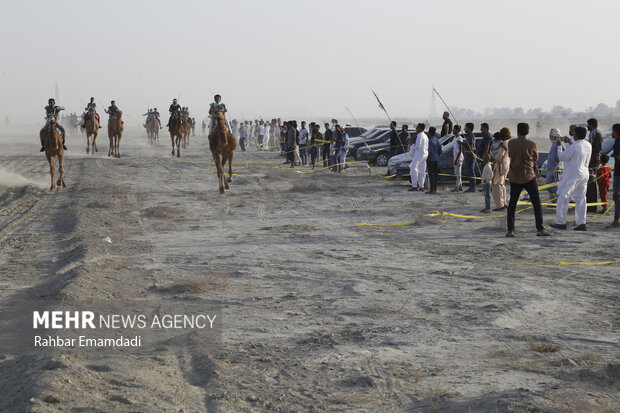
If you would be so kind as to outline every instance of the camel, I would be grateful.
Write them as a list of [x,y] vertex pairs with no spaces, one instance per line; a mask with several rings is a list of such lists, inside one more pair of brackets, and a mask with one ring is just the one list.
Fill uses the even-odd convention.
[[[87,147],[86,152],[88,155],[90,150],[93,155],[98,151],[96,144],[96,139],[98,134],[99,128],[99,123],[94,113],[91,113],[88,120],[85,120],[85,125],[87,141]],[[91,143],[90,138],[91,134],[93,136],[92,143],[92,152],[91,149]]]
[[120,159],[120,142],[124,128],[122,118],[122,111],[119,111],[112,115],[108,124],[108,132],[110,143],[109,151],[107,156],[114,156]]
[[191,130],[191,119],[185,114],[183,118],[184,129],[183,131],[182,148],[185,149],[189,144],[189,138]]
[[[228,183],[232,182],[233,172],[233,167],[232,167],[234,152],[237,146],[235,138],[226,126],[226,120],[223,112],[218,112],[213,115],[216,125],[214,131],[209,137],[209,146],[216,166],[219,183],[219,193],[224,194],[229,187]],[[227,179],[224,178],[224,167],[227,161],[229,165],[229,175]]]
[[184,133],[184,127],[183,120],[180,116],[175,114],[170,120],[169,125],[169,130],[171,138],[172,144],[172,154],[174,157],[175,151],[175,143],[176,145],[177,155],[175,156],[180,157],[180,148]]
[[158,123],[154,117],[152,117],[147,120],[146,124],[147,134],[148,140],[151,145],[157,146],[159,142],[158,143],[159,138],[158,133],[159,135],[159,127]]
[[[50,167],[51,185],[50,190],[56,189],[56,186],[65,188],[66,186],[63,175],[64,173],[64,152],[61,133],[60,134],[56,128],[56,117],[52,115],[48,119],[46,127],[40,132],[43,142],[45,154]],[[57,181],[55,181],[55,157],[58,157],[59,171],[59,177]]]

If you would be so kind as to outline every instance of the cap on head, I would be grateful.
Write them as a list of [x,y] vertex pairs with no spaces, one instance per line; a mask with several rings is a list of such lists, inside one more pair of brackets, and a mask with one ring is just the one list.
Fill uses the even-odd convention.
[[551,128],[549,133],[549,137],[552,141],[557,139],[561,137],[561,133],[559,129],[557,128]]

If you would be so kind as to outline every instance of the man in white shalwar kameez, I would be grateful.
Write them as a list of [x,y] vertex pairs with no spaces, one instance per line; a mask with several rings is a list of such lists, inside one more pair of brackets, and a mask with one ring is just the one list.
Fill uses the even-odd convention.
[[410,164],[410,171],[412,188],[410,188],[410,191],[424,191],[424,185],[426,169],[426,162],[428,155],[428,138],[424,132],[425,125],[423,123],[419,123],[416,128],[417,135],[415,144],[411,146],[410,153],[412,160]]
[[[570,199],[574,200],[575,206],[575,220],[577,225],[573,230],[586,231],[586,194],[589,177],[588,165],[591,157],[592,147],[590,143],[585,140],[588,131],[582,127],[575,128],[574,143],[569,139],[565,139],[566,146],[566,150],[557,154],[560,161],[564,163],[564,169],[558,187],[558,195],[556,209],[556,223],[550,226],[557,229],[566,229],[567,215]],[[558,139],[556,143],[559,147],[562,142]]]

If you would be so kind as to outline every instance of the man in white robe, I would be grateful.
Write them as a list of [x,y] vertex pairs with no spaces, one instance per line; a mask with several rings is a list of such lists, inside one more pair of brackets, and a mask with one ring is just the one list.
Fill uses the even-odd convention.
[[[564,170],[560,181],[558,185],[558,195],[556,209],[556,223],[551,225],[552,228],[566,230],[567,215],[570,199],[574,200],[575,206],[575,220],[577,225],[573,230],[586,231],[586,194],[589,175],[588,164],[589,164],[592,151],[592,146],[585,138],[587,134],[587,130],[582,127],[575,128],[574,143],[569,139],[565,139],[566,147],[565,152],[558,152],[558,158],[564,165]],[[556,143],[559,147],[562,142],[558,139]]]
[[428,138],[424,132],[425,125],[423,123],[419,123],[416,128],[417,135],[415,144],[410,149],[410,154],[412,158],[410,165],[410,171],[412,188],[408,189],[411,191],[424,191],[424,185],[426,169],[426,162],[428,155]]

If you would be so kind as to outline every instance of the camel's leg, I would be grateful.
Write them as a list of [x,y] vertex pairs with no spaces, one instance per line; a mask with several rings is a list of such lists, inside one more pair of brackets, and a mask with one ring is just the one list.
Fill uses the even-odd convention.
[[109,158],[112,154],[113,156],[114,148],[114,139],[112,135],[109,135],[109,147],[108,156]]
[[93,136],[93,155],[96,152],[98,152],[98,147],[97,149],[96,142],[97,134],[96,132]]
[[118,158],[120,158],[120,144],[121,136],[120,134],[115,138],[116,156]]
[[234,153],[231,151],[228,158],[229,168],[229,173],[228,182],[232,182],[233,180],[233,159]]
[[55,177],[55,172],[54,157],[46,154],[50,168],[51,184],[50,190],[54,190],[56,188]]
[[213,156],[215,164],[216,164],[217,173],[219,185],[219,193],[224,195],[225,191],[225,183],[223,170],[222,161],[222,156],[219,154],[214,154]]
[[66,185],[64,179],[64,154],[58,157],[59,159],[59,172],[60,176],[59,181],[60,182],[59,185],[60,185],[64,188],[66,188]]
[[172,133],[171,135],[172,149],[172,154],[174,157],[175,153],[175,137]]
[[181,140],[182,138],[179,134],[176,138],[176,139],[177,157],[180,158],[180,152]]
[[90,150],[90,137],[87,133],[87,146],[86,153],[89,154]]

